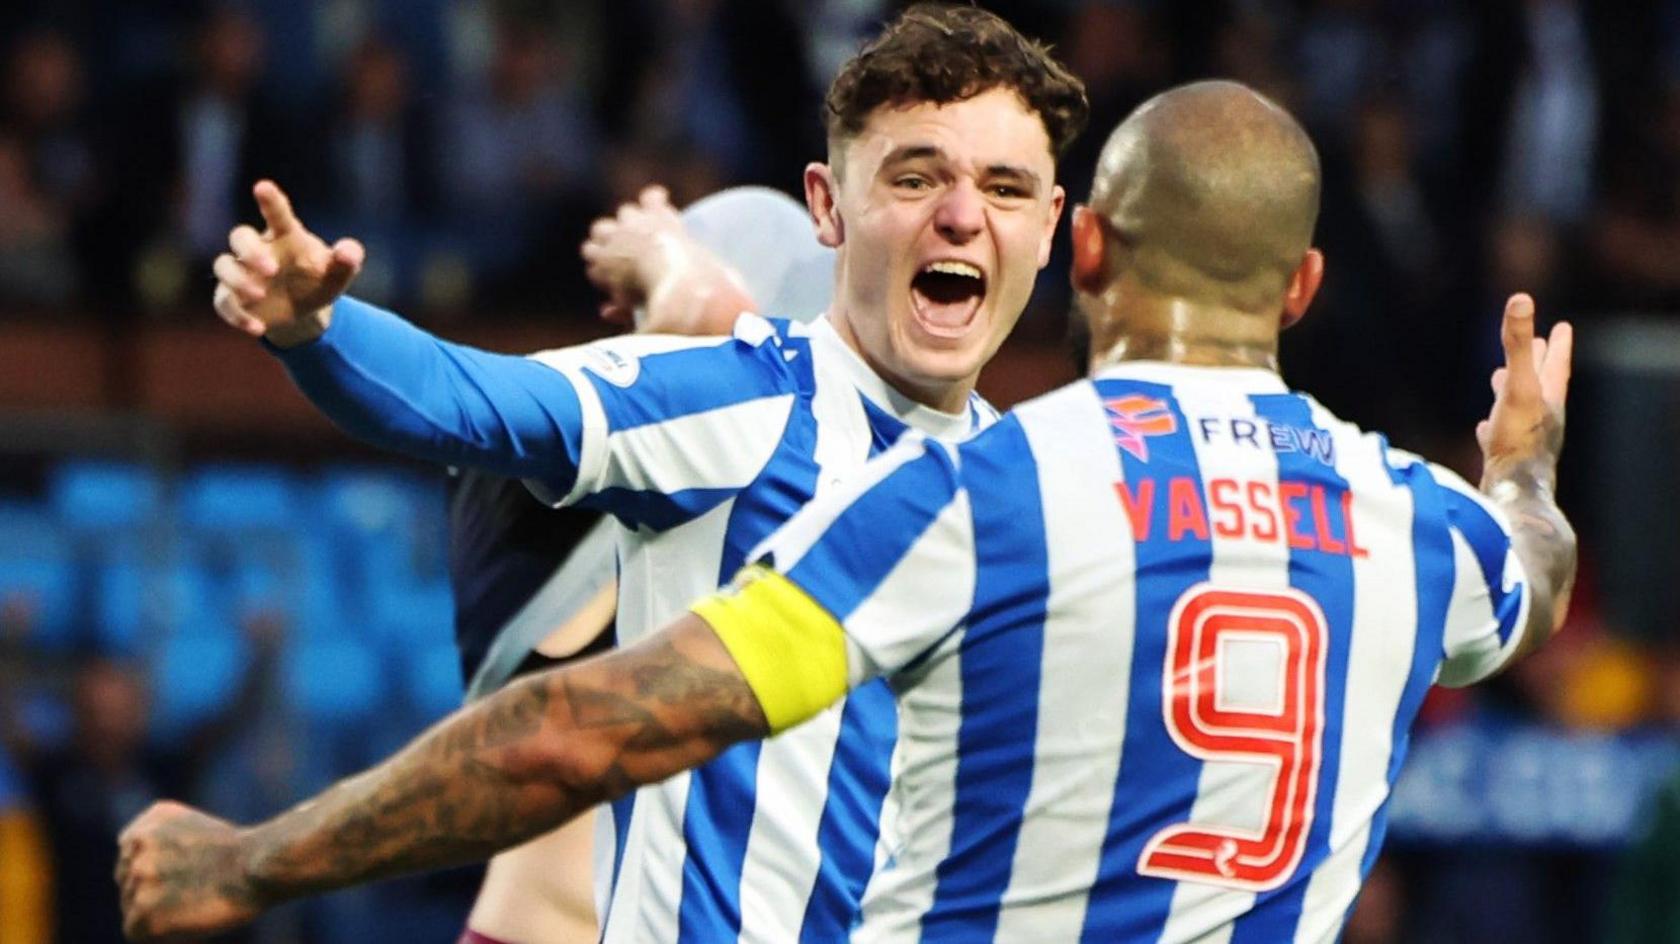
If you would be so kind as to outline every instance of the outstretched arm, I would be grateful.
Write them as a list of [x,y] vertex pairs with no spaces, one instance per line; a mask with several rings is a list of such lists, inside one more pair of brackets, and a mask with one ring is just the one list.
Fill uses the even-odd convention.
[[707,623],[692,614],[636,646],[521,680],[439,723],[396,756],[263,824],[245,830],[178,804],[157,803],[122,832],[117,870],[127,934],[141,940],[216,932],[247,922],[266,907],[288,899],[401,873],[473,861],[541,834],[592,806],[706,761],[736,742],[770,733],[763,709],[729,652]]
[[261,181],[252,189],[267,228],[238,227],[230,233],[229,252],[215,259],[215,309],[228,324],[271,343],[301,390],[337,424],[367,442],[442,464],[469,465],[512,477],[541,478],[552,485],[565,486],[579,461],[583,422],[578,397],[571,384],[554,370],[524,358],[489,353],[438,339],[391,314],[342,295],[360,269],[364,251],[353,239],[329,245],[301,224],[284,192],[271,181]]
[[1547,340],[1534,337],[1534,302],[1527,294],[1517,294],[1508,301],[1501,330],[1507,364],[1491,378],[1496,398],[1489,418],[1478,425],[1477,436],[1485,457],[1481,491],[1504,510],[1512,526],[1512,546],[1528,577],[1532,602],[1522,640],[1513,657],[1529,653],[1547,640],[1564,621],[1576,571],[1576,539],[1573,529],[1555,502],[1557,465],[1564,438],[1565,403],[1571,368],[1573,338],[1570,324],[1558,323]]

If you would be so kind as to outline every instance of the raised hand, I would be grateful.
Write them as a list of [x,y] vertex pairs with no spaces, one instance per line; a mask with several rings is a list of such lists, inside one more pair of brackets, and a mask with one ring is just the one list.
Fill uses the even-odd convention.
[[116,871],[126,936],[137,942],[213,934],[249,922],[264,908],[264,902],[246,877],[240,854],[240,832],[231,824],[175,802],[159,802],[135,819],[119,836],[119,855]]
[[246,224],[235,228],[229,236],[230,252],[218,256],[212,265],[218,282],[214,297],[215,310],[229,325],[254,336],[264,336],[282,348],[310,341],[324,331],[330,319],[330,306],[359,273],[365,258],[365,249],[355,239],[342,239],[330,246],[300,223],[286,194],[274,182],[265,180],[254,185],[253,193],[267,227],[261,232]]
[[607,297],[601,308],[601,317],[610,322],[629,325],[636,306],[643,304],[669,272],[682,264],[684,255],[692,251],[681,220],[664,187],[653,185],[643,188],[636,201],[623,204],[614,216],[597,218],[580,250],[589,280]]
[[1489,417],[1476,428],[1484,459],[1481,491],[1505,511],[1511,528],[1512,546],[1527,576],[1532,603],[1516,656],[1530,652],[1555,633],[1565,620],[1576,567],[1576,540],[1573,529],[1555,501],[1558,457],[1563,444],[1565,405],[1571,368],[1573,333],[1568,323],[1557,323],[1547,340],[1534,337],[1534,302],[1527,294],[1517,294],[1508,299],[1501,328],[1506,364],[1493,373],[1494,403]]
[[1476,432],[1484,457],[1484,468],[1490,472],[1502,467],[1539,461],[1540,470],[1555,473],[1555,465],[1563,444],[1566,396],[1571,372],[1573,337],[1571,325],[1563,321],[1554,326],[1547,340],[1534,336],[1534,301],[1529,295],[1518,293],[1507,301],[1501,330],[1506,363],[1491,376],[1495,399],[1489,418],[1479,423]]

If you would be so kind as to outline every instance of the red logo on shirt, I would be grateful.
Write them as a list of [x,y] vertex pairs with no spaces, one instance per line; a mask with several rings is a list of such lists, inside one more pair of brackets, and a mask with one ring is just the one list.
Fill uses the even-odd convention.
[[1137,394],[1102,401],[1117,445],[1141,461],[1149,461],[1147,437],[1172,434],[1178,429],[1175,415],[1169,409],[1165,401]]

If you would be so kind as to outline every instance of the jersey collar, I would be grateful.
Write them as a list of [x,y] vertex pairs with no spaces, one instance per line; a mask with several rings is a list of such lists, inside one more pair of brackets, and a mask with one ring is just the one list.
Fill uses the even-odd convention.
[[959,413],[946,413],[916,402],[893,388],[869,367],[867,363],[840,338],[826,314],[808,323],[813,346],[822,348],[832,362],[840,365],[856,388],[873,403],[917,430],[939,439],[954,442],[969,438],[984,423],[976,421],[975,396],[971,394],[969,404]]
[[1192,365],[1150,360],[1130,360],[1107,365],[1093,375],[1092,380],[1125,379],[1170,385],[1179,383],[1216,384],[1245,393],[1289,393],[1289,389],[1279,374],[1270,370],[1254,367],[1227,367]]

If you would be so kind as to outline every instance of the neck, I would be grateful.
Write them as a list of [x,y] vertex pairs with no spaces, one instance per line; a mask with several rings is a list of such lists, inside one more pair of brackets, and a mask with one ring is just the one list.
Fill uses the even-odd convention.
[[837,301],[827,314],[830,322],[843,343],[863,360],[869,369],[900,394],[922,405],[947,414],[957,414],[963,412],[974,389],[977,377],[972,376],[956,380],[905,377],[891,369],[861,343],[848,309]]
[[1089,315],[1092,339],[1091,371],[1126,360],[1151,360],[1200,366],[1261,368],[1277,372],[1278,315],[1267,316],[1171,296],[1161,296],[1113,289],[1097,297],[1084,296],[1081,301]]

